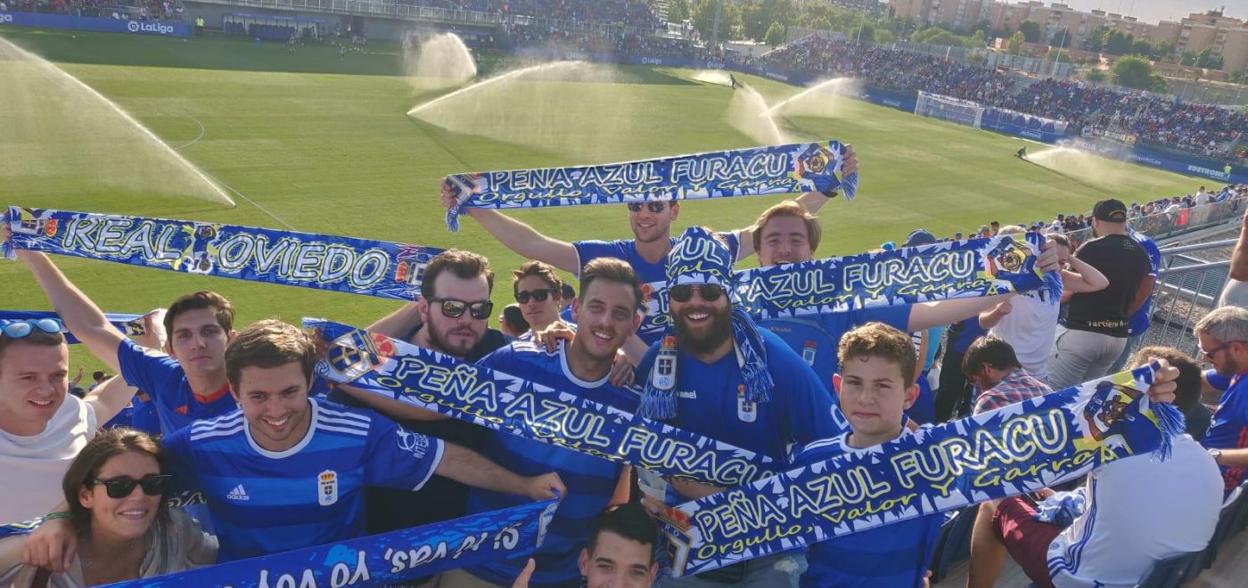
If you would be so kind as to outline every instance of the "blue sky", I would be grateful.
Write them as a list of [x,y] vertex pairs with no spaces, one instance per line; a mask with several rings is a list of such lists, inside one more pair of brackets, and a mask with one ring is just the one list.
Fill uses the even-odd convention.
[[[1248,19],[1248,0],[1065,0],[1061,2],[1079,10],[1101,9],[1109,12],[1135,16],[1143,21],[1155,23],[1161,20],[1171,20],[1176,21],[1192,12],[1226,7],[1224,15],[1241,19]],[[1047,6],[1055,0],[1044,0]]]

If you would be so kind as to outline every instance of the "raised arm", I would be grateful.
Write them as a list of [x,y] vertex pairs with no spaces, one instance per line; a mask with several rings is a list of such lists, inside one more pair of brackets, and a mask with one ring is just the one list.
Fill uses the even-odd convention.
[[421,319],[416,303],[412,302],[404,305],[366,327],[367,332],[379,334],[396,339],[403,339],[411,332],[421,325]]
[[117,348],[125,336],[108,322],[103,312],[60,271],[46,254],[18,249],[17,256],[29,268],[55,310],[68,329],[97,357],[115,371],[120,371]]
[[1241,232],[1231,258],[1230,277],[1240,281],[1248,281],[1248,210],[1246,210],[1241,225]]
[[[915,332],[937,326],[947,326],[973,316],[990,311],[1014,295],[1013,293],[993,296],[973,298],[947,300],[935,302],[916,303],[912,305],[910,317],[907,327],[908,332]],[[984,324],[981,316],[981,327],[990,328]]]
[[114,376],[98,386],[85,396],[84,401],[93,407],[98,423],[106,423],[123,410],[131,401],[138,389],[128,385],[122,377]]
[[370,408],[396,421],[420,421],[424,422],[446,420],[450,417],[403,402],[396,399],[383,397],[377,394],[365,391],[350,385],[338,384],[338,388]]
[[[836,192],[826,195],[816,192],[805,192],[794,200],[810,214],[815,215],[829,201],[836,196]],[[758,227],[751,225],[736,231],[739,243],[737,261],[747,258],[754,253],[753,234]],[[842,170],[842,176],[856,172],[858,168],[858,161],[852,145],[846,144],[846,160]]]
[[567,495],[567,490],[557,474],[553,472],[533,477],[524,477],[505,469],[477,453],[463,447],[446,442],[443,457],[434,473],[470,486],[503,493],[526,496],[534,500],[544,500]]
[[1063,292],[1080,293],[1092,293],[1106,288],[1109,284],[1107,277],[1094,267],[1072,255],[1069,259],[1071,270],[1061,269],[1063,284]]
[[[578,257],[576,250],[572,244],[545,236],[525,223],[511,218],[495,210],[469,207],[465,209],[465,214],[473,218],[488,232],[506,247],[523,257],[542,261],[574,274],[579,274]],[[443,205],[448,208],[455,204],[455,198],[450,188],[444,185],[441,197]]]

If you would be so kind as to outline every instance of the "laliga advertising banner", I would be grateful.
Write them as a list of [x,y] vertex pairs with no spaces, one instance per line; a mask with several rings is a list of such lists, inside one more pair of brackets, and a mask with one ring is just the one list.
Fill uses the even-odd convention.
[[456,198],[458,204],[447,211],[446,221],[450,231],[458,231],[458,216],[466,208],[502,209],[704,199],[808,192],[828,192],[842,188],[847,198],[853,199],[858,185],[858,173],[840,177],[845,155],[845,148],[838,140],[822,143],[804,143],[731,150],[600,165],[469,173],[447,176],[442,189]]
[[365,239],[201,222],[10,207],[4,219],[12,231],[12,240],[4,245],[5,255],[12,258],[13,248],[198,274],[405,300],[417,299],[425,265],[440,249]]
[[190,24],[182,21],[144,20],[86,17],[55,14],[16,12],[0,12],[0,26],[6,25],[100,32],[185,37],[190,35]]
[[881,446],[839,456],[667,509],[662,517],[664,530],[673,548],[673,575],[679,576],[717,569],[731,564],[902,521],[1036,490],[1082,475],[1113,460],[1156,452],[1156,458],[1167,459],[1172,439],[1184,433],[1182,415],[1171,405],[1150,403],[1145,392],[1152,381],[1154,368],[1145,366],[975,416],[906,434]]
[[487,512],[423,526],[220,564],[162,576],[116,583],[108,586],[132,588],[182,588],[204,586],[219,586],[231,588],[295,588],[377,586],[498,560],[522,557],[533,553],[541,544],[559,503],[556,499]]

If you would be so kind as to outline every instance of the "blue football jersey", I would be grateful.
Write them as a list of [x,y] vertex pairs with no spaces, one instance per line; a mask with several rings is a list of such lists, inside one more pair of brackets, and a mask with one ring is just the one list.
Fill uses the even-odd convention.
[[[503,467],[525,476],[534,476],[553,471],[558,473],[568,489],[568,496],[563,499],[547,531],[542,547],[534,554],[537,566],[531,580],[534,586],[572,582],[581,578],[577,562],[581,549],[587,542],[594,518],[607,506],[623,467],[618,464],[553,445],[499,432],[490,432],[482,452],[485,456]],[[636,389],[613,386],[606,376],[595,381],[582,380],[573,374],[567,363],[566,346],[561,345],[554,353],[528,342],[515,342],[490,354],[477,364],[632,413],[636,411],[640,396]],[[469,491],[468,512],[475,513],[505,508],[527,502],[523,497],[473,488]],[[469,569],[473,575],[496,584],[510,585],[527,561],[523,559],[499,561]]]
[[166,437],[163,444],[174,464],[174,473],[180,485],[196,487],[203,491],[221,544],[219,558],[223,561],[257,556],[357,537],[364,534],[363,489],[365,485],[417,490],[431,477],[443,457],[444,445],[440,440],[408,431],[372,411],[349,408],[310,398],[311,424],[304,438],[285,452],[271,452],[256,444],[240,409],[216,419],[199,421]]

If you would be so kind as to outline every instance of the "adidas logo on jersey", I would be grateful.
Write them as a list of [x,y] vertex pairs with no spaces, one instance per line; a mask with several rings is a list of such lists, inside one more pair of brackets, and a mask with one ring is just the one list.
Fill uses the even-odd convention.
[[241,483],[234,488],[227,494],[226,498],[235,501],[249,501],[250,498]]

